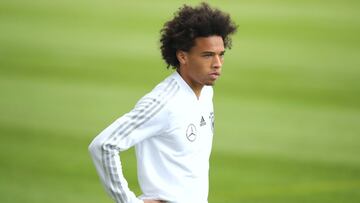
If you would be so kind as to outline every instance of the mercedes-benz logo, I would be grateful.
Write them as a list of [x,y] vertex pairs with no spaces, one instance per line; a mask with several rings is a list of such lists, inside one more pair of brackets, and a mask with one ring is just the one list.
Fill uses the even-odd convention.
[[196,140],[197,135],[195,134],[197,133],[196,126],[193,124],[189,124],[188,128],[187,126],[186,135],[187,139],[192,142]]

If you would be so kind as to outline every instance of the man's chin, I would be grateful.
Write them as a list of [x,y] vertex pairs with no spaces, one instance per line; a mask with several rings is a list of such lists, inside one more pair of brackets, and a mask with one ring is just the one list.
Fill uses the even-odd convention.
[[214,86],[215,85],[215,81],[211,81],[204,84],[207,86]]

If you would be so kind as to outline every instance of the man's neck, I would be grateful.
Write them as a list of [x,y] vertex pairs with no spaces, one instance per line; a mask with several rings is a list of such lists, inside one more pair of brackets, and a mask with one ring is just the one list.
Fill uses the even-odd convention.
[[178,69],[176,70],[183,79],[189,86],[193,91],[197,98],[198,100],[200,97],[202,89],[204,86],[204,85],[197,83],[191,79],[188,75],[181,73],[182,72]]

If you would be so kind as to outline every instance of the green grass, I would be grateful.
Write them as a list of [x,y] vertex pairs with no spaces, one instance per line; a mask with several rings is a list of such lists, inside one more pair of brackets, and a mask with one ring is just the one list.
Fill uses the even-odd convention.
[[[254,1],[211,1],[212,4],[230,13],[239,25],[239,32],[233,37],[233,49],[227,52],[223,75],[215,87],[216,130],[211,160],[210,203],[225,203],[244,202],[249,203],[360,202],[360,44],[360,17],[358,13],[360,5],[359,1],[310,1],[258,0]],[[62,202],[111,202],[102,188],[87,150],[87,146],[98,133],[115,119],[131,109],[137,100],[171,72],[166,70],[158,48],[159,31],[164,23],[183,2],[179,1],[140,1],[128,2],[111,0],[105,1],[93,0],[89,1],[3,0],[0,4],[0,166],[0,202]],[[126,176],[133,190],[140,195],[135,172],[136,167],[133,150],[121,154]]]

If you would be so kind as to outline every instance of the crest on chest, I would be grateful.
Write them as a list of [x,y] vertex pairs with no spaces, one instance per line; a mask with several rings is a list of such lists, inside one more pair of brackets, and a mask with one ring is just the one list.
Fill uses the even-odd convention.
[[209,119],[211,122],[211,126],[213,134],[214,132],[214,121],[215,117],[214,116],[214,112],[210,112]]

